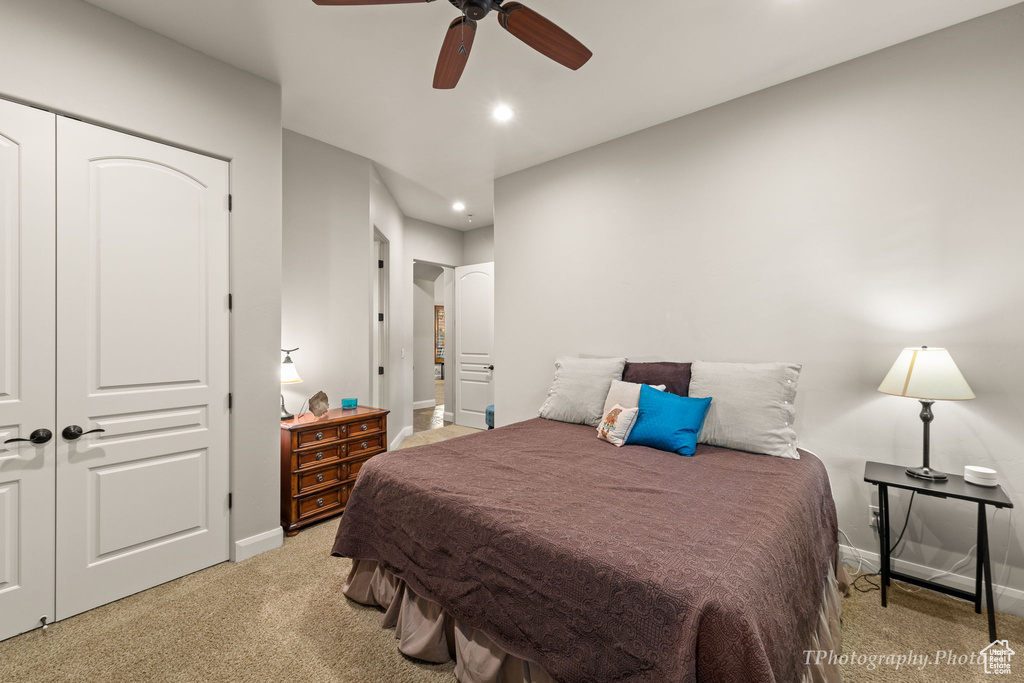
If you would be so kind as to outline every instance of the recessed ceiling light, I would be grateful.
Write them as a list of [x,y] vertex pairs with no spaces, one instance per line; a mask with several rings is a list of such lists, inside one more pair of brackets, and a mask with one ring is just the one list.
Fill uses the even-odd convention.
[[515,111],[509,106],[504,104],[500,104],[493,109],[492,114],[495,119],[500,122],[507,122],[513,119],[515,115]]
[[465,211],[466,206],[463,202],[457,201],[452,205],[452,209],[457,212]]

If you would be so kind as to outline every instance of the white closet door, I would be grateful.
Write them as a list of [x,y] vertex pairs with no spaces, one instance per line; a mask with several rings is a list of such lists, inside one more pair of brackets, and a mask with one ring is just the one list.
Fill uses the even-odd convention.
[[54,430],[54,279],[55,275],[54,114],[0,100],[0,315],[0,641],[40,625],[42,616],[54,620],[54,438],[45,443],[17,442],[3,443],[10,439],[27,438],[38,429]]
[[[57,426],[57,616],[61,619],[228,559],[228,165],[222,161],[71,120],[58,119],[58,161]],[[87,434],[71,440],[62,431],[74,424]]]
[[486,428],[486,408],[493,403],[494,303],[494,263],[485,263],[455,268],[455,314],[457,321],[455,332],[456,370],[456,424],[481,429]]

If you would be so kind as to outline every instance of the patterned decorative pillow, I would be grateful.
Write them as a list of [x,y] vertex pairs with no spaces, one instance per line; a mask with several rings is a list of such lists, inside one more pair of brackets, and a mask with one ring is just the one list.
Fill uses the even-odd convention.
[[624,444],[635,424],[639,408],[626,408],[616,403],[605,415],[597,430],[598,438],[619,447]]
[[[607,414],[612,408],[617,403],[626,408],[634,408],[638,406],[640,392],[642,384],[628,382],[617,380],[613,380],[605,400],[603,413]],[[664,391],[667,387],[663,384],[652,387],[660,391]]]

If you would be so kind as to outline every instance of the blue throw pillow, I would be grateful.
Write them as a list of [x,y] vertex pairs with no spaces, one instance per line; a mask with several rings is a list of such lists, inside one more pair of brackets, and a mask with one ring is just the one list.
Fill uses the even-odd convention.
[[656,390],[644,384],[640,390],[637,421],[626,441],[626,445],[640,445],[688,456],[693,455],[712,399],[685,397]]

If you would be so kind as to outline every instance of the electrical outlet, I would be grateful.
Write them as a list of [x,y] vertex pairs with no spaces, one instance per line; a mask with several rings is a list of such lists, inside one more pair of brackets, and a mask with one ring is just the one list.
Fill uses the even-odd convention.
[[879,520],[880,512],[879,507],[874,505],[869,505],[869,526],[873,528],[878,528],[879,524]]

